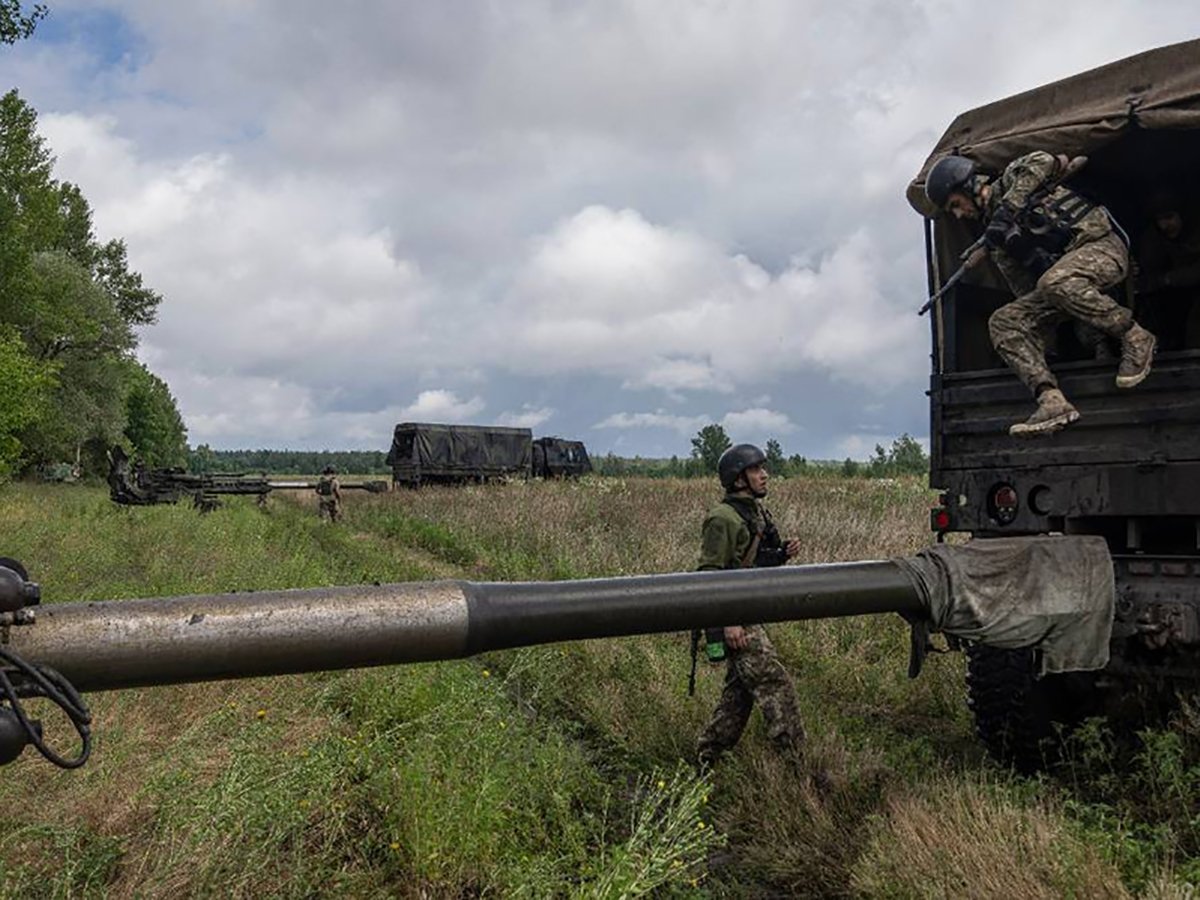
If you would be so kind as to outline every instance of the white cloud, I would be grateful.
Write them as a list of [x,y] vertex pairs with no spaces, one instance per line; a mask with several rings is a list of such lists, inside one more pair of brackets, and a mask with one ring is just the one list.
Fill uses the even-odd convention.
[[736,435],[749,433],[775,436],[791,434],[797,431],[798,427],[792,422],[786,414],[763,408],[752,408],[742,411],[731,411],[724,416],[721,423],[723,427],[735,441],[739,440]]
[[531,428],[536,428],[553,417],[555,410],[549,407],[533,407],[527,404],[519,411],[507,411],[500,414],[497,418],[497,424],[504,426]]
[[398,415],[398,421],[436,422],[441,423],[460,423],[473,418],[483,411],[485,404],[481,398],[475,397],[468,400],[460,400],[454,392],[443,390],[427,390],[420,392],[415,402],[401,410]]
[[653,413],[632,413],[622,412],[613,414],[591,426],[596,429],[666,428],[674,430],[683,435],[691,435],[711,421],[705,416],[692,417],[668,414],[660,410]]

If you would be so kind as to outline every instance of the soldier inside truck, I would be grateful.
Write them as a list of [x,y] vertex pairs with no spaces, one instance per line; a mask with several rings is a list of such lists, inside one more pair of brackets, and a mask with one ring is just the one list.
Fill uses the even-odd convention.
[[[1159,354],[1200,350],[1200,177],[1195,160],[1200,159],[1200,131],[1149,131],[1134,129],[1122,138],[1092,153],[1085,168],[1070,181],[1070,186],[1092,200],[1106,206],[1131,240],[1136,275],[1110,291],[1116,300],[1134,309],[1135,317],[1160,338]],[[1005,365],[991,345],[987,324],[992,312],[1013,298],[998,272],[989,264],[958,287],[952,309],[946,308],[945,346],[941,347],[943,372],[963,372],[1001,368]],[[1047,358],[1052,365],[1098,359],[1111,366],[1112,355],[1101,352],[1070,320],[1060,325],[1047,343]],[[977,239],[978,224],[945,217],[938,218],[939,268],[943,278],[957,267],[957,256]]]

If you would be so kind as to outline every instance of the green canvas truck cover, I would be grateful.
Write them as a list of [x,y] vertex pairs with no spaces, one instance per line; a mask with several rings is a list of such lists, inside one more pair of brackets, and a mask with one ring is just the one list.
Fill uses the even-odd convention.
[[449,478],[485,477],[508,473],[529,474],[533,449],[531,429],[494,426],[481,426],[423,423],[401,423],[395,427],[392,446],[387,458],[397,480],[434,477]]
[[1037,148],[1066,156],[1089,155],[1134,129],[1192,129],[1200,127],[1200,38],[1158,48],[1000,100],[959,115],[938,142],[906,192],[910,205],[924,216],[933,217],[939,212],[930,206],[924,192],[925,176],[940,157],[955,152],[969,157],[986,170],[998,172],[1011,160]]

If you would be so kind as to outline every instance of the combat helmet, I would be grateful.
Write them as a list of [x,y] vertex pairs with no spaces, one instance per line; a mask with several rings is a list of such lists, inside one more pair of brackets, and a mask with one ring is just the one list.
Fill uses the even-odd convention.
[[971,195],[970,182],[977,172],[976,164],[965,157],[954,154],[941,157],[932,167],[926,177],[925,184],[925,193],[930,202],[940,210],[944,209],[952,193],[959,192]]
[[736,444],[724,451],[718,462],[718,474],[720,482],[727,491],[735,491],[735,483],[739,477],[747,468],[764,463],[767,458],[764,452],[754,444]]

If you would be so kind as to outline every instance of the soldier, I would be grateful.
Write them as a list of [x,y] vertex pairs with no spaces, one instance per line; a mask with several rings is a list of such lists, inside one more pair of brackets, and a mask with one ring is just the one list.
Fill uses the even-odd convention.
[[327,518],[332,522],[338,522],[341,517],[341,502],[340,485],[336,476],[336,469],[332,466],[326,466],[316,486],[315,491],[319,498],[319,516],[323,519]]
[[1070,318],[1121,341],[1121,356],[1116,379],[1117,388],[1132,388],[1150,373],[1156,337],[1135,322],[1131,312],[1102,292],[1124,280],[1128,269],[1128,250],[1106,210],[1057,182],[1068,163],[1066,159],[1037,150],[1012,161],[997,180],[986,177],[970,159],[955,155],[944,156],[930,169],[924,189],[930,202],[960,219],[983,220],[985,246],[1017,298],[994,312],[988,323],[993,347],[1033,393],[1039,407],[1027,420],[1009,427],[1010,434],[1024,436],[1053,433],[1078,420],[1080,413],[1064,396],[1045,360],[1046,340],[1054,326]]
[[[727,658],[725,682],[720,701],[698,739],[697,756],[701,767],[708,767],[738,742],[756,701],[763,711],[769,736],[775,746],[797,762],[805,739],[793,683],[762,625],[732,625],[723,629]],[[711,509],[703,524],[699,570],[704,571],[755,566],[780,566],[799,551],[798,540],[783,541],[760,499],[765,497],[768,478],[763,450],[749,444],[739,444],[727,449],[718,462],[718,475],[727,495]]]
[[1148,204],[1151,221],[1140,242],[1140,275],[1138,281],[1139,292],[1152,292],[1164,289],[1191,288],[1200,285],[1200,227],[1191,215],[1184,215],[1183,206],[1174,194],[1160,190],[1152,196]]

